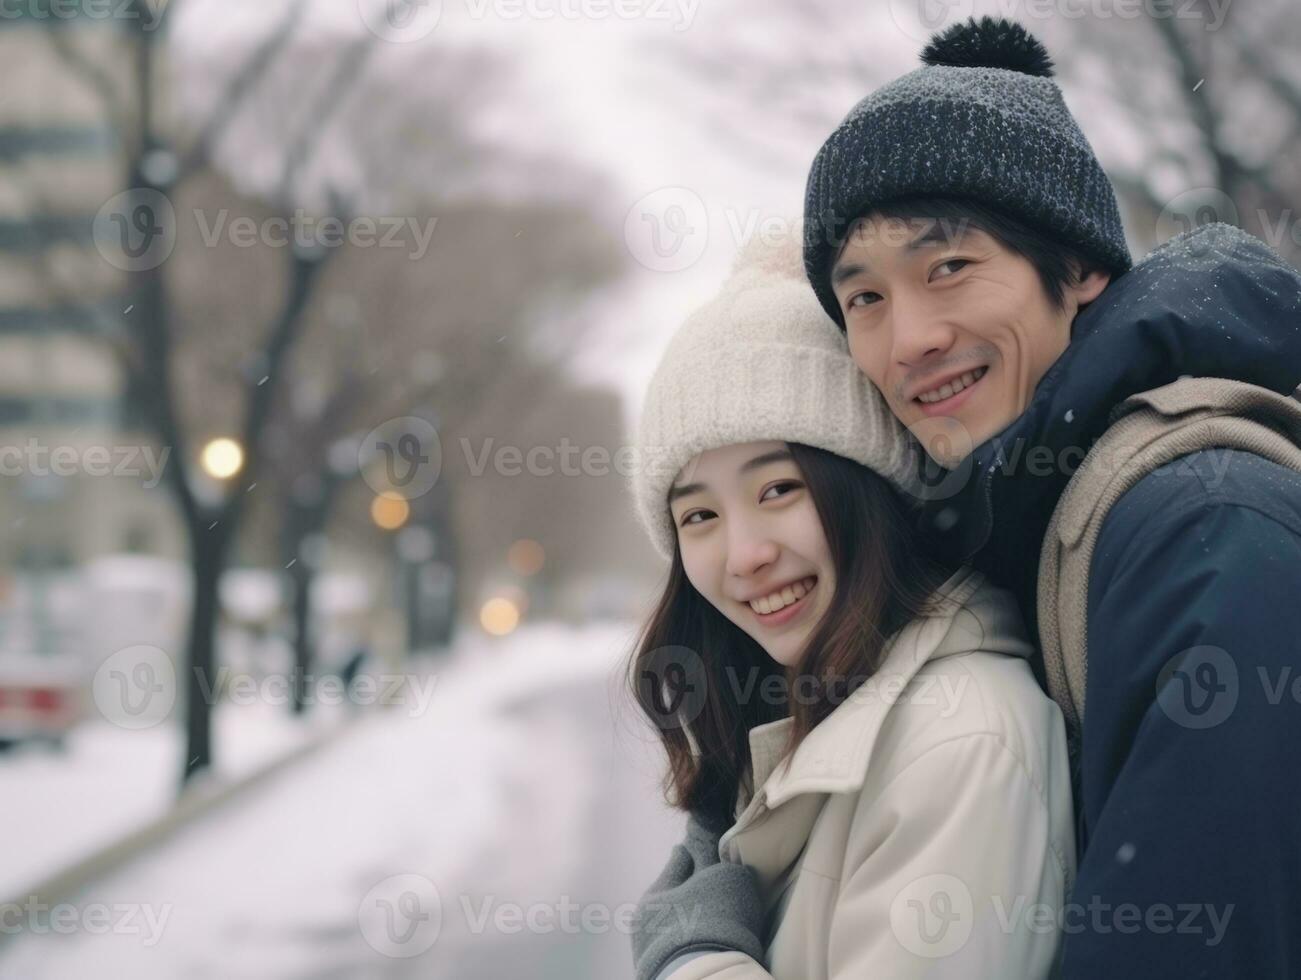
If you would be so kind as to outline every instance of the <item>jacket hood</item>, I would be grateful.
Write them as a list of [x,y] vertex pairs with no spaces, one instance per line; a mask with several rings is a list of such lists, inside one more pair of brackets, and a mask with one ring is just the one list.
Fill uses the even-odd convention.
[[1233,226],[1217,222],[1191,230],[1154,249],[1143,260],[1113,282],[1074,319],[1071,343],[1040,381],[1026,411],[998,435],[977,447],[962,465],[933,482],[922,508],[922,528],[953,561],[968,562],[1013,590],[1034,630],[1034,588],[1041,542],[1054,506],[1085,454],[1110,425],[1112,410],[1129,396],[1168,384],[1184,376],[1228,378],[1289,395],[1301,384],[1301,275],[1264,242]]
[[798,794],[846,792],[862,787],[876,737],[892,705],[910,693],[906,686],[927,662],[950,656],[979,651],[1029,658],[1034,651],[1013,597],[973,568],[961,568],[936,590],[935,610],[906,624],[890,641],[881,667],[825,718],[799,743],[788,766],[777,766],[793,719],[787,717],[750,729],[753,784],[762,790],[746,802],[747,808],[757,800],[771,809]]

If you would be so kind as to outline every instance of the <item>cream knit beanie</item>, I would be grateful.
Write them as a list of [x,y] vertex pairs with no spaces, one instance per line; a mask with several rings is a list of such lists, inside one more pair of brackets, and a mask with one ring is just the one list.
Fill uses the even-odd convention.
[[846,338],[822,308],[804,275],[800,237],[792,234],[775,247],[756,238],[739,257],[717,296],[693,313],[673,337],[649,385],[637,433],[633,491],[639,517],[658,551],[667,559],[673,555],[675,531],[667,501],[668,491],[682,467],[702,451],[746,442],[772,440],[803,443],[860,462],[909,494],[918,492],[917,456],[911,447],[911,437],[849,355]]

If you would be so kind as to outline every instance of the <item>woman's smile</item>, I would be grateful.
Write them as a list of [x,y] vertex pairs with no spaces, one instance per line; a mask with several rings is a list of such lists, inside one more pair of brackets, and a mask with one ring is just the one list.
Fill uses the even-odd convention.
[[809,576],[770,594],[746,603],[756,621],[762,625],[769,628],[783,626],[791,622],[812,606],[811,596],[815,589],[818,581],[817,576]]

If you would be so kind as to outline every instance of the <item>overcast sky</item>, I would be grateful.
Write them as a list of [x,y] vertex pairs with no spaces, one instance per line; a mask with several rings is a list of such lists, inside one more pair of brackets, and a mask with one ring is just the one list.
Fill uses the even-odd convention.
[[[756,105],[707,82],[683,63],[694,52],[719,50],[726,42],[739,42],[759,53],[793,44],[784,14],[749,0],[429,0],[380,49],[371,70],[390,72],[401,85],[463,87],[467,100],[483,87],[483,79],[438,76],[431,67],[448,44],[485,46],[501,52],[515,77],[509,95],[475,116],[480,132],[505,145],[559,157],[605,176],[611,190],[604,203],[632,260],[628,279],[599,308],[600,327],[574,368],[582,376],[616,385],[636,414],[643,388],[667,340],[686,315],[715,291],[738,250],[764,221],[799,217],[808,162],[837,119],[870,89],[917,66],[917,54],[931,28],[918,20],[918,0],[845,3],[846,14],[828,27],[826,49],[810,50],[809,59],[841,55],[850,44],[876,82],[826,91],[822,127],[794,121],[785,106]],[[178,41],[193,60],[250,50],[288,0],[189,0],[189,19],[177,22]],[[389,0],[313,0],[312,32],[319,37],[391,30],[383,16]],[[998,12],[1016,0],[923,0],[942,26],[973,13]],[[1028,24],[1052,49],[1072,26],[1039,19]],[[750,133],[750,145],[726,134],[711,115]],[[1104,127],[1098,119],[1081,118],[1085,131],[1096,140]],[[656,230],[641,213],[648,210],[660,216]]]

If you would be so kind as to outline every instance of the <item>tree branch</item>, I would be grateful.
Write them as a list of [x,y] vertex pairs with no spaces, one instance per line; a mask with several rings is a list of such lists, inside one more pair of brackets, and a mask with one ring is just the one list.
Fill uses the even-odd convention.
[[285,48],[304,12],[308,0],[292,0],[280,20],[254,52],[242,70],[235,72],[222,97],[218,100],[216,109],[205,124],[195,142],[181,159],[179,172],[182,177],[200,169],[211,156],[216,144],[233,120],[248,94],[265,75]]

